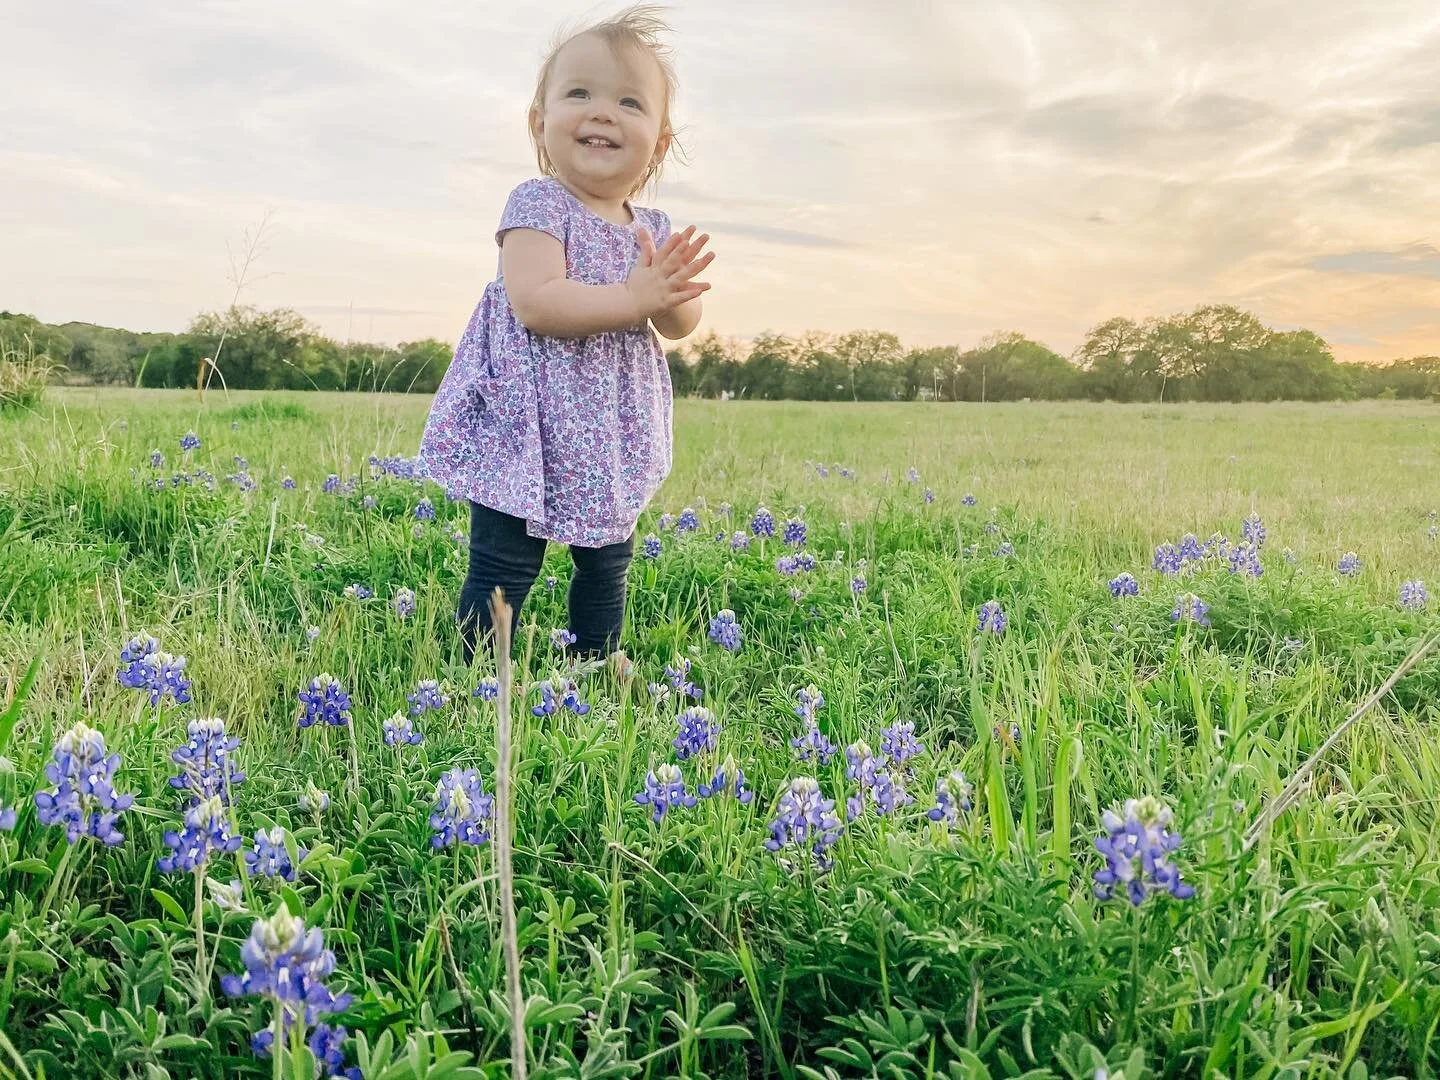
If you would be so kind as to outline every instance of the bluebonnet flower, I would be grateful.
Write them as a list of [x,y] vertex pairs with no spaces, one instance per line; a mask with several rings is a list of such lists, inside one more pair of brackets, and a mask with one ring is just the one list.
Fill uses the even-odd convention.
[[419,680],[415,692],[406,697],[410,705],[409,714],[414,717],[422,716],[426,711],[437,711],[445,707],[449,699],[444,693],[438,680]]
[[312,643],[319,638],[321,632],[319,627],[313,625],[308,627],[305,632],[307,640]]
[[485,701],[495,701],[499,694],[499,683],[497,678],[488,676],[482,678],[472,692],[472,696]]
[[329,794],[317,787],[313,780],[307,780],[306,788],[297,799],[298,808],[303,812],[319,815],[328,811],[331,801]]
[[1150,895],[1165,892],[1179,900],[1194,897],[1195,889],[1182,881],[1181,872],[1170,861],[1170,856],[1181,844],[1181,836],[1168,830],[1172,817],[1170,810],[1153,797],[1127,800],[1121,813],[1108,809],[1103,815],[1104,834],[1095,841],[1096,849],[1106,858],[1106,866],[1094,873],[1096,897],[1103,901],[1121,895],[1138,907]]
[[642,791],[635,794],[634,798],[637,804],[651,806],[653,822],[660,822],[668,811],[678,806],[688,808],[695,806],[697,801],[695,796],[688,794],[680,769],[671,763],[662,763],[647,774]]
[[240,913],[246,910],[242,885],[239,879],[232,879],[228,884],[212,878],[206,878],[205,885],[212,900],[222,912]]
[[677,718],[678,734],[672,742],[678,760],[685,760],[692,756],[712,751],[717,747],[721,726],[712,712],[703,706],[692,706],[682,711]]
[[731,794],[742,804],[749,804],[753,799],[754,793],[746,787],[744,774],[731,755],[718,767],[709,783],[698,785],[697,794],[701,799]]
[[212,853],[230,854],[238,850],[243,842],[240,836],[231,834],[226,809],[220,797],[215,795],[196,803],[186,811],[183,828],[180,832],[166,831],[163,835],[163,841],[171,853],[156,860],[158,868],[163,873],[186,872],[203,872]]
[[362,498],[361,504],[362,510],[370,510],[375,508],[377,504],[377,501],[373,495],[368,495],[368,494]]
[[107,754],[102,734],[80,722],[59,737],[52,750],[52,762],[45,767],[46,778],[55,786],[53,790],[37,792],[34,797],[38,820],[45,826],[64,825],[68,843],[73,844],[83,836],[90,836],[109,846],[118,846],[125,838],[116,827],[118,816],[133,804],[134,795],[115,793],[113,781],[121,760],[118,754]]
[[956,826],[961,812],[969,812],[972,808],[973,786],[967,779],[963,771],[957,769],[937,779],[936,792],[936,806],[927,812],[927,816],[933,821],[942,822],[948,827]]
[[121,661],[127,666],[116,674],[121,685],[147,692],[151,706],[158,706],[168,697],[177,704],[189,704],[191,682],[184,675],[186,658],[159,651],[155,639],[142,635],[128,641],[121,653]]
[[814,684],[810,684],[796,691],[797,703],[795,707],[795,714],[807,722],[813,719],[817,710],[824,706],[824,696]]
[[169,778],[169,783],[173,788],[189,792],[196,802],[216,796],[228,806],[232,789],[247,778],[239,769],[232,755],[241,743],[238,737],[228,735],[222,717],[191,720],[187,726],[187,742],[171,752],[172,761],[181,767],[181,772]]
[[1008,620],[997,601],[991,599],[981,606],[978,613],[977,630],[981,632],[988,632],[999,635],[1004,632],[1008,624]]
[[287,834],[284,828],[277,826],[272,829],[257,829],[254,835],[254,846],[243,854],[249,875],[253,877],[278,877],[288,882],[296,880],[298,864],[302,864],[309,850],[302,846],[298,847],[293,862],[286,845]]
[[1428,602],[1428,595],[1423,580],[1404,581],[1399,588],[1399,602],[1402,607],[1411,610],[1421,610],[1425,608]]
[[961,502],[965,506],[975,506],[977,502],[976,497],[970,493],[966,493],[962,498]]
[[898,809],[913,803],[915,798],[908,793],[904,785],[904,778],[890,769],[876,773],[874,782],[868,790],[878,816],[886,816],[892,814]]
[[406,619],[416,611],[416,600],[414,592],[408,588],[402,587],[397,589],[391,603],[392,608],[400,619]]
[[[336,968],[334,953],[324,947],[323,934],[319,928],[306,929],[302,919],[291,915],[283,900],[269,919],[257,919],[240,951],[245,970],[240,975],[228,974],[221,978],[222,990],[234,997],[254,995],[269,999],[280,1013],[282,1040],[293,1024],[311,1025],[321,1017],[347,1009],[353,999],[346,993],[337,994],[324,984]],[[270,1049],[270,1041],[256,1037],[251,1046],[258,1050]]]
[[890,726],[883,729],[881,746],[882,754],[897,767],[901,767],[908,771],[907,762],[925,752],[925,745],[914,738],[914,723],[910,721],[897,721]]
[[423,734],[414,728],[412,719],[397,712],[382,723],[383,735],[385,745],[394,747],[415,746],[423,742]]
[[1227,537],[1217,531],[1207,540],[1202,550],[1202,557],[1212,555],[1218,558],[1223,559],[1227,557],[1231,545]]
[[456,767],[443,774],[437,784],[435,794],[435,807],[428,821],[434,833],[431,840],[433,849],[447,848],[457,842],[477,847],[490,839],[489,828],[493,815],[493,797],[485,792],[477,769]]
[[558,586],[559,582],[558,578],[554,575],[550,575],[545,578],[545,586],[547,590],[553,593]]
[[1233,574],[1243,573],[1256,577],[1262,576],[1263,570],[1259,557],[1258,547],[1246,543],[1242,543],[1232,547],[1228,553],[1229,571]]
[[158,640],[147,634],[142,633],[127,640],[120,651],[120,663],[127,665],[131,665],[140,660],[144,659],[159,650],[159,644]]
[[351,723],[351,700],[339,682],[327,672],[311,680],[308,688],[298,692],[298,700],[304,708],[299,718],[299,727],[306,728],[321,720],[332,726],[341,726]]
[[586,715],[592,707],[580,699],[578,687],[574,682],[568,679],[561,679],[557,681],[546,680],[536,684],[541,696],[541,702],[531,708],[532,715],[540,717],[553,715],[562,707],[578,715]]
[[735,531],[730,538],[730,544],[731,550],[737,552],[748,551],[750,543],[750,538],[744,531]]
[[762,506],[755,511],[750,523],[750,530],[755,536],[764,537],[774,537],[776,529],[776,523],[773,515],[766,507]]
[[1431,524],[1427,530],[1427,538],[1432,541],[1436,540],[1440,535],[1440,525]]
[[17,822],[17,812],[15,808],[5,806],[3,802],[0,802],[0,831],[9,831],[13,830]]
[[346,586],[342,593],[346,599],[357,600],[366,600],[373,596],[372,590],[363,584],[355,583]]
[[1129,572],[1123,572],[1109,581],[1108,586],[1112,597],[1133,596],[1139,594],[1139,583]]
[[813,571],[817,565],[817,561],[814,555],[805,551],[799,551],[794,557],[796,567],[798,571],[807,572]]
[[1352,552],[1346,552],[1340,559],[1337,565],[1338,572],[1343,575],[1352,576],[1358,573],[1361,569],[1363,564],[1356,553]]
[[676,533],[683,533],[697,531],[700,525],[697,515],[693,508],[687,507],[682,510],[675,524]]
[[822,478],[828,478],[829,474],[829,469],[824,463],[816,463],[814,466],[818,476]]
[[286,490],[293,490],[297,487],[295,480],[290,475],[285,475],[282,480],[282,488]]
[[804,594],[802,590],[797,587],[793,586],[787,590],[787,594],[792,601],[798,604],[804,599]]
[[987,534],[994,535],[998,534],[1000,531],[1000,526],[995,521],[990,521],[985,525],[984,530]]
[[180,447],[185,453],[199,448],[202,442],[193,431],[189,431],[180,439]]
[[877,776],[885,763],[883,758],[877,756],[865,741],[861,740],[847,746],[845,750],[847,779],[858,784],[858,794],[847,798],[847,820],[852,821],[862,813],[865,794],[875,785]]
[[1264,546],[1267,536],[1267,531],[1260,517],[1252,513],[1243,520],[1241,530],[1242,539],[1252,545],[1257,551]]
[[850,587],[853,594],[857,596],[864,594],[867,588],[867,582],[864,576],[857,574],[852,579],[850,583]]
[[1179,573],[1184,561],[1184,556],[1177,550],[1173,544],[1166,543],[1156,547],[1152,563],[1153,569],[1161,573],[1172,576]]
[[[1194,533],[1187,533],[1182,538],[1177,550],[1181,561],[1201,561],[1205,555],[1205,550]],[[1217,538],[1211,537],[1210,546],[1215,544]]]
[[1014,546],[1008,541],[1002,543],[995,551],[996,557],[1006,558],[1014,555]]
[[1289,547],[1285,547],[1282,551],[1282,556],[1286,562],[1292,565],[1296,565],[1297,558],[1293,550]]
[[162,452],[158,448],[152,450],[150,454],[150,461],[152,469],[158,470],[164,467],[165,460]]
[[413,512],[415,520],[420,521],[433,521],[436,517],[436,510],[431,500],[427,497],[422,497],[418,502]]
[[915,467],[910,467],[905,474],[906,481],[911,484],[918,483],[920,479],[920,475],[918,471]]
[[233,456],[233,462],[235,469],[239,472],[244,472],[248,470],[248,460],[239,454]]
[[674,515],[665,512],[658,520],[657,524],[660,531],[668,531],[674,526],[676,519]]
[[649,559],[656,559],[661,555],[663,548],[661,540],[652,534],[648,534],[643,538],[641,551],[642,557]]
[[258,490],[258,482],[247,472],[242,471],[227,476],[227,482],[232,483],[243,492],[250,492]]
[[775,566],[777,571],[783,576],[793,576],[799,572],[798,560],[792,555],[784,555],[777,558]]
[[923,497],[926,504],[933,504],[935,500],[935,496],[932,489],[928,488],[925,488]]
[[556,628],[550,632],[550,641],[553,647],[562,650],[575,643],[577,639],[575,634],[564,628]]
[[[319,1070],[316,1080],[326,1080],[333,1077],[343,1080],[362,1080],[361,1070],[357,1067],[345,1067],[343,1047],[349,1033],[345,1027],[321,1023],[315,1027],[307,1042]],[[273,1039],[273,1031],[266,1031],[270,1035]]]
[[339,475],[332,473],[327,475],[326,479],[322,482],[322,492],[326,494],[334,494],[340,489],[341,482]]
[[813,777],[803,776],[794,779],[783,789],[778,802],[776,818],[769,824],[771,835],[763,844],[767,849],[777,853],[791,846],[809,854],[822,872],[834,865],[827,851],[840,836],[843,826],[834,811],[834,800],[825,799],[817,781]]
[[740,650],[743,640],[743,634],[733,611],[729,609],[722,609],[711,621],[709,629],[709,638],[729,651],[734,652]]
[[1209,606],[1194,593],[1183,593],[1178,595],[1175,606],[1170,614],[1171,622],[1191,621],[1208,628],[1211,624],[1208,616]]
[[783,534],[783,539],[786,544],[792,547],[801,547],[805,544],[807,535],[807,528],[804,522],[797,518],[790,518],[785,523]]
[[677,655],[673,664],[667,664],[664,671],[664,676],[672,688],[682,697],[688,697],[698,701],[703,697],[703,690],[688,678],[692,669],[691,662],[685,657]]

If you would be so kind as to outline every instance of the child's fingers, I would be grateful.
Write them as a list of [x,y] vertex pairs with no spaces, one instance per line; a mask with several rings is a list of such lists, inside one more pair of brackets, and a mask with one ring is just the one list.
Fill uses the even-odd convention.
[[709,252],[700,258],[683,267],[672,276],[683,281],[688,281],[711,264],[714,258],[714,252]]
[[679,265],[683,265],[684,261],[681,257],[694,231],[694,226],[690,226],[680,232],[671,234],[663,248],[661,265],[662,271],[669,272]]
[[654,240],[648,230],[643,226],[638,228],[635,235],[639,248],[639,265],[648,266],[652,265],[655,252]]

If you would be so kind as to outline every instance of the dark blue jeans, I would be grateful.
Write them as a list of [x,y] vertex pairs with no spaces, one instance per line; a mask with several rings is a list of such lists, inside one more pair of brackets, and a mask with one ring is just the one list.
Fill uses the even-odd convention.
[[[484,637],[488,646],[494,628],[488,603],[493,589],[500,587],[512,609],[512,642],[522,607],[542,568],[547,542],[526,533],[526,520],[472,503],[469,568],[459,597],[458,614],[465,663],[470,665],[479,640]],[[625,607],[628,570],[633,556],[634,533],[624,541],[600,548],[570,547],[575,569],[568,592],[569,628],[576,638],[570,652],[584,657],[605,656],[619,648]]]

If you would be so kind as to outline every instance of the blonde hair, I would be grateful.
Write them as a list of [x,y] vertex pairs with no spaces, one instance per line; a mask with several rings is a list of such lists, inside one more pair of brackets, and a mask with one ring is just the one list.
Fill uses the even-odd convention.
[[564,47],[576,39],[588,36],[600,37],[615,53],[624,47],[639,50],[652,56],[660,66],[665,88],[658,141],[667,143],[666,153],[652,161],[646,172],[629,194],[633,196],[651,184],[661,173],[664,162],[673,152],[684,158],[670,117],[670,104],[677,91],[678,83],[669,48],[660,37],[672,31],[660,15],[661,7],[638,3],[610,18],[573,32],[560,31],[541,66],[534,95],[527,115],[529,131],[539,169],[544,176],[555,176],[555,168],[536,130],[535,118],[543,113],[547,87],[558,55]]

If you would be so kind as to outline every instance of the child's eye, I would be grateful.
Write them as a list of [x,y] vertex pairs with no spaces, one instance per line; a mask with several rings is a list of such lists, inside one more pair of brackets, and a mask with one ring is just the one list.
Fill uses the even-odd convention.
[[620,103],[624,106],[632,107],[638,109],[643,108],[639,100],[632,97],[626,97],[621,99]]
[[588,91],[582,88],[574,88],[567,93],[567,97],[588,97]]

